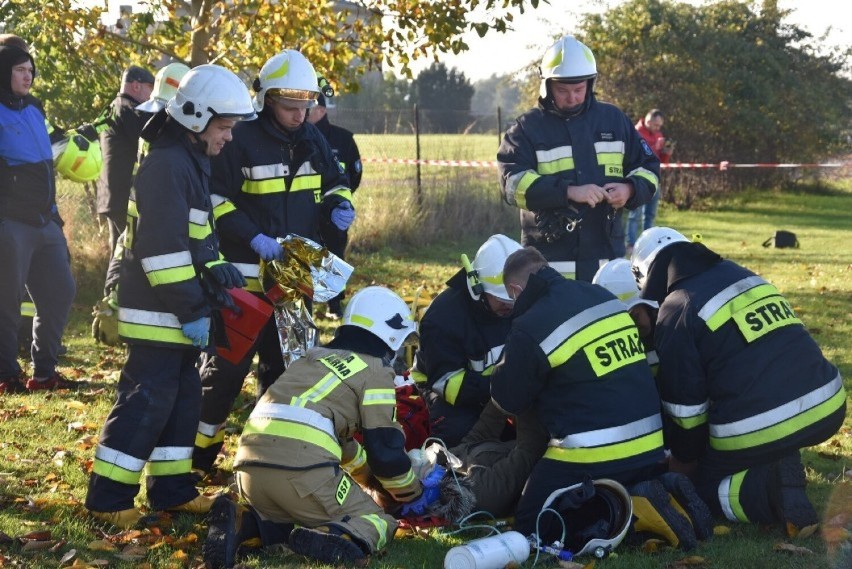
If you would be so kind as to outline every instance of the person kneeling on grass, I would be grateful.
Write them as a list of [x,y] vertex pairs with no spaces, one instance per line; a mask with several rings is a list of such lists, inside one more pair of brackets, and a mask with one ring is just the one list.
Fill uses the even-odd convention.
[[670,437],[666,440],[671,450],[670,469],[693,475],[699,493],[715,513],[733,521],[780,524],[791,537],[804,537],[815,532],[819,518],[805,491],[806,479],[799,449],[821,443],[831,437],[844,423],[847,399],[840,372],[824,355],[788,302],[774,286],[752,272],[665,226],[646,230],[636,242],[631,263],[644,298],[660,303],[654,338],[660,364],[657,378]]
[[[239,495],[249,506],[238,505],[226,497],[219,498],[211,510],[209,535],[204,547],[204,560],[212,568],[231,567],[240,547],[259,537],[261,546],[286,543],[292,551],[323,563],[365,565],[371,555],[388,546],[398,526],[397,520],[382,509],[360,485],[374,479],[395,501],[403,503],[401,515],[418,514],[438,498],[437,484],[419,481],[412,470],[401,426],[395,420],[396,403],[392,364],[396,353],[410,336],[416,337],[416,326],[403,299],[384,287],[370,286],[356,293],[348,304],[333,340],[323,347],[312,348],[273,383],[254,408],[240,438],[234,464]],[[352,437],[360,431],[364,448]]]

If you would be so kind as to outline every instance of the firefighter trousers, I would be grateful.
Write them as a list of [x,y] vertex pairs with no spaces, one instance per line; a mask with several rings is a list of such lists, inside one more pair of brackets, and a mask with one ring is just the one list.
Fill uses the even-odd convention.
[[251,505],[263,519],[280,524],[297,524],[310,528],[321,526],[333,526],[347,534],[367,552],[374,553],[383,549],[390,543],[398,526],[397,520],[383,511],[361,487],[338,466],[325,466],[303,470],[294,470],[257,466],[242,466],[235,476],[240,496]]
[[142,470],[147,464],[146,484],[148,501],[152,510],[166,510],[185,503],[199,495],[190,474],[193,438],[198,422],[201,393],[199,377],[196,366],[199,350],[129,344],[127,360],[120,375],[117,399],[105,422],[97,448],[85,504],[87,509],[100,512],[114,512],[134,507],[134,499],[139,490]]
[[0,380],[17,377],[21,370],[17,360],[18,350],[18,328],[21,317],[21,304],[25,287],[37,308],[32,328],[33,338],[31,353],[34,367],[33,376],[46,377],[53,373],[58,359],[62,336],[76,291],[74,280],[71,271],[68,247],[61,228],[56,222],[51,221],[42,228],[9,219],[0,218],[0,306]]
[[242,388],[244,381],[250,370],[255,353],[259,356],[257,399],[284,373],[286,369],[281,350],[278,332],[273,315],[261,331],[254,345],[239,363],[234,364],[219,356],[203,355],[200,373],[202,390],[200,420],[196,426],[197,432],[193,457],[193,469],[209,472],[223,446],[225,423]]
[[776,446],[771,450],[750,449],[746,451],[719,451],[711,449],[699,460],[696,478],[696,487],[701,497],[716,515],[723,515],[730,520],[757,523],[772,523],[780,521],[777,489],[778,483],[775,465],[783,459],[793,456],[800,461],[800,448],[819,444],[834,435],[842,425],[845,415],[845,405],[830,415],[805,428],[804,438],[798,436],[795,444],[784,446]]

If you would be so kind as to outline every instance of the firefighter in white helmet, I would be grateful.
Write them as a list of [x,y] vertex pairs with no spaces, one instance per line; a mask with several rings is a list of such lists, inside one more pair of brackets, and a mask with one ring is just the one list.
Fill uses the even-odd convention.
[[184,75],[191,70],[188,66],[179,62],[172,62],[159,69],[154,77],[154,82],[152,91],[148,100],[136,106],[136,110],[151,113],[156,113],[165,108],[167,103],[176,93],[181,80]]
[[[234,140],[213,163],[212,189],[216,222],[224,257],[239,267],[248,282],[247,289],[265,299],[259,278],[259,263],[281,258],[283,250],[275,238],[295,234],[321,243],[319,219],[326,217],[340,229],[347,229],[355,217],[347,175],[321,132],[306,120],[307,109],[315,105],[320,90],[315,69],[299,51],[285,50],[266,61],[253,83],[255,107],[260,115],[257,121],[238,125],[234,130]],[[271,317],[253,347],[238,365],[215,356],[205,357],[201,370],[204,393],[193,466],[199,473],[210,472],[224,440],[224,425],[254,358],[258,354],[258,397],[285,371],[275,317]]]
[[199,418],[201,386],[196,364],[200,351],[211,347],[211,317],[225,289],[246,284],[236,267],[220,259],[217,237],[213,231],[211,198],[208,185],[211,160],[231,138],[231,130],[238,121],[256,117],[248,90],[235,74],[217,65],[202,65],[187,73],[166,108],[152,117],[142,134],[151,141],[150,151],[134,180],[120,273],[119,334],[128,345],[128,353],[118,386],[118,395],[99,439],[85,504],[95,518],[123,528],[133,526],[142,515],[134,505],[143,468],[147,468],[147,496],[151,509],[204,513],[210,509],[213,499],[199,495],[190,471],[194,434]]
[[498,234],[490,237],[479,249],[472,263],[467,262],[467,255],[462,256],[463,268],[447,281],[447,288],[434,299],[426,311],[420,323],[420,343],[415,355],[412,376],[426,390],[430,408],[431,435],[440,438],[447,446],[455,446],[470,431],[490,397],[490,375],[501,354],[511,323],[512,303],[502,283],[503,264],[508,255],[521,248],[519,243],[503,235]]
[[653,343],[654,326],[659,305],[654,301],[642,298],[639,294],[640,290],[633,275],[630,260],[620,258],[609,261],[600,268],[593,278],[592,283],[603,287],[615,295],[624,305],[637,327],[646,352],[646,358],[651,366],[655,376],[659,362]]
[[[213,569],[232,566],[239,544],[259,536],[263,547],[284,541],[294,551],[322,564],[364,566],[370,556],[386,548],[393,538],[399,522],[385,511],[359,486],[372,480],[396,501],[404,504],[401,511],[404,516],[409,508],[421,509],[437,498],[437,481],[419,482],[404,448],[405,436],[396,419],[393,359],[405,342],[416,339],[416,325],[405,302],[389,289],[373,285],[358,291],[349,302],[333,340],[324,346],[311,348],[268,388],[252,411],[241,436],[234,463],[239,494],[250,505],[249,509],[221,497],[212,511],[210,531],[203,558]],[[352,437],[360,432],[363,447]]]
[[648,202],[659,189],[659,160],[639,135],[626,115],[613,105],[597,101],[593,92],[598,70],[592,50],[571,36],[564,36],[545,52],[540,66],[541,82],[538,106],[523,115],[507,130],[497,155],[504,201],[520,209],[523,245],[533,245],[543,253],[553,268],[567,277],[589,282],[602,263],[625,255],[621,209],[633,209]]
[[661,303],[654,336],[660,363],[658,378],[664,413],[669,424],[670,469],[694,474],[699,492],[717,515],[724,514],[730,521],[780,525],[792,537],[814,533],[819,519],[805,492],[806,480],[799,449],[821,443],[836,433],[845,420],[846,394],[838,368],[826,359],[787,299],[771,284],[745,268],[688,239],[672,228],[654,227],[642,233],[635,244],[631,263],[644,298]]

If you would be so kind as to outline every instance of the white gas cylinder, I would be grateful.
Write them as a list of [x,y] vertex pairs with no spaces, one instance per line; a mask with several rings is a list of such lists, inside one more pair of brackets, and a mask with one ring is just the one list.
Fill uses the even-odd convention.
[[508,566],[517,566],[527,560],[530,554],[530,545],[528,541],[521,533],[514,531],[508,531],[504,533],[474,540],[466,544],[454,547],[447,552],[444,561],[444,569],[502,569]]

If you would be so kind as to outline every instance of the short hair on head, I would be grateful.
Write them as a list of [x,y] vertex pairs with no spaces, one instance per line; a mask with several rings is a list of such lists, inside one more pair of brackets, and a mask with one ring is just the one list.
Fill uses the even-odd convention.
[[503,276],[504,283],[511,283],[525,286],[530,274],[535,273],[543,267],[548,265],[548,261],[536,247],[527,246],[510,254],[507,258],[504,265]]
[[28,53],[29,53],[29,46],[26,41],[19,36],[15,34],[8,33],[0,34],[0,46],[13,46],[18,48]]
[[646,122],[656,118],[660,118],[664,119],[664,113],[660,109],[654,108],[649,110],[645,117]]

